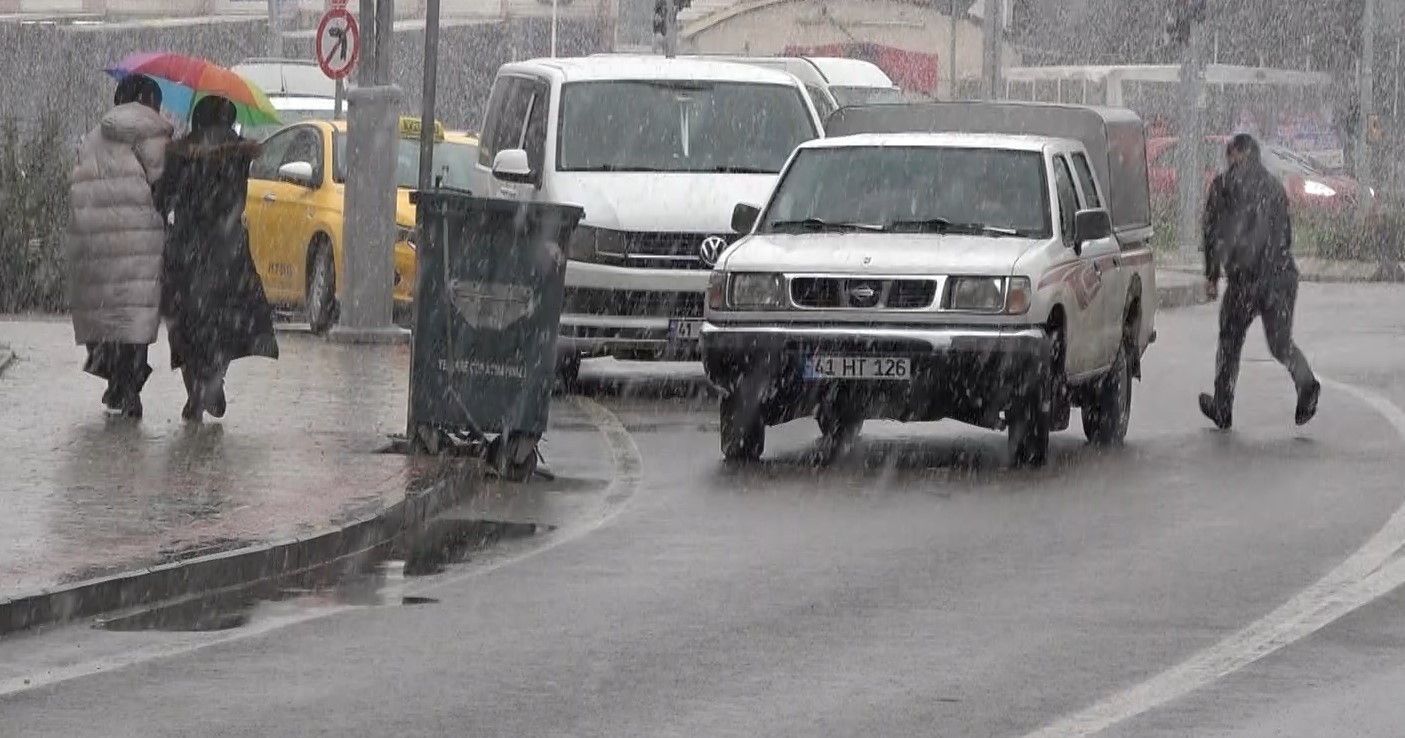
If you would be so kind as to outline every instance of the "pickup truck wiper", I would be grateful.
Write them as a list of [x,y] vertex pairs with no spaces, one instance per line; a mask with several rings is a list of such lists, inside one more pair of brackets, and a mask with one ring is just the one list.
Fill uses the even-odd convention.
[[954,223],[947,219],[941,218],[897,220],[888,223],[888,230],[901,231],[933,232],[942,234],[949,233],[984,235],[1017,236],[1022,235],[1019,230],[1011,228],[992,226],[979,223]]
[[706,170],[715,173],[732,173],[755,174],[777,174],[776,170],[772,168],[767,168],[739,165],[719,165]]
[[799,220],[776,221],[767,225],[770,230],[856,231],[882,232],[884,228],[880,225],[851,222],[842,222],[834,223],[818,218],[808,218]]

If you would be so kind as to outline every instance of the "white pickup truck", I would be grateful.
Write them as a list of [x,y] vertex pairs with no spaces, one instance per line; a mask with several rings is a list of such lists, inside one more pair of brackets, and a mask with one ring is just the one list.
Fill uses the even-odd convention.
[[806,142],[791,155],[765,208],[737,205],[733,228],[748,235],[726,250],[711,275],[702,338],[705,371],[720,389],[721,449],[728,460],[756,460],[763,452],[766,427],[814,415],[827,444],[841,449],[869,418],[928,421],[948,418],[989,429],[1007,429],[1012,464],[1041,465],[1047,458],[1050,431],[1068,428],[1073,406],[1080,406],[1084,431],[1092,442],[1114,444],[1124,440],[1130,418],[1133,378],[1140,378],[1140,360],[1154,336],[1156,297],[1143,125],[1131,111],[1054,105],[998,103],[932,103],[841,108],[829,121],[831,138]]

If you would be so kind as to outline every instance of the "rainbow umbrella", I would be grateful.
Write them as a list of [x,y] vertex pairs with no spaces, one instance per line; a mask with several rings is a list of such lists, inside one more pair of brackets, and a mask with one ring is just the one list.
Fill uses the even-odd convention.
[[202,97],[214,95],[225,97],[234,103],[238,112],[238,122],[244,127],[279,124],[279,119],[275,110],[265,94],[253,83],[239,74],[204,59],[169,53],[148,52],[133,54],[105,70],[111,76],[118,79],[137,74],[153,78],[162,89],[164,107],[187,120],[196,101]]

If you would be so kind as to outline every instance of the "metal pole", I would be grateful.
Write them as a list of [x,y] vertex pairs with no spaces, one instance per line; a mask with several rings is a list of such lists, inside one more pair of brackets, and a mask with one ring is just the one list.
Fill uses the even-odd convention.
[[376,19],[377,30],[376,37],[377,54],[376,61],[376,85],[390,85],[392,81],[392,69],[395,9],[395,0],[377,0]]
[[345,92],[345,87],[344,80],[339,78],[335,81],[334,96],[334,120],[338,120],[343,119]]
[[283,58],[282,32],[282,17],[281,0],[268,0],[268,24],[267,55],[272,58]]
[[948,63],[949,71],[949,81],[948,100],[957,100],[958,79],[957,66],[957,42],[958,24],[957,20],[958,0],[950,0],[950,30]]
[[438,53],[440,0],[426,0],[426,9],[424,49],[420,152],[418,180],[418,188],[421,192],[432,188],[434,139],[433,133],[436,114],[437,59]]
[[550,47],[550,56],[554,59],[557,55],[558,23],[558,0],[552,0],[551,30]]
[[666,6],[666,21],[664,43],[665,57],[670,58],[675,58],[678,50],[678,8],[676,0],[665,0]]
[[356,71],[358,87],[369,87],[375,84],[376,54],[377,50],[376,41],[376,0],[360,0],[358,19],[362,35],[360,41],[362,54]]
[[983,97],[988,100],[998,99],[1000,41],[999,36],[999,18],[1001,10],[1001,0],[985,0],[983,24],[983,65],[982,76],[984,92]]
[[1202,122],[1204,61],[1206,35],[1202,23],[1192,23],[1190,40],[1186,47],[1180,71],[1181,103],[1177,150],[1178,214],[1177,233],[1180,256],[1187,261],[1193,261],[1199,248],[1200,221],[1203,202],[1203,171],[1200,153],[1203,142]]
[[[1376,5],[1376,0],[1365,0],[1361,24],[1362,32],[1362,46],[1359,85],[1359,114],[1357,136],[1355,150],[1356,178],[1361,185],[1369,186],[1373,180],[1368,142],[1370,121],[1374,114],[1374,29]],[[1372,198],[1358,197],[1359,214],[1363,219],[1367,215]]]

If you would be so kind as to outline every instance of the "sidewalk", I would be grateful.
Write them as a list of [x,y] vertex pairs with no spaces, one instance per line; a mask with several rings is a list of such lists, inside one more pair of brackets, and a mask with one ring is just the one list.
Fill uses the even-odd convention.
[[[150,353],[154,372],[144,393],[146,417],[140,423],[107,417],[100,403],[103,383],[81,372],[82,350],[73,345],[70,323],[59,321],[0,322],[0,344],[9,344],[16,357],[0,380],[0,502],[0,611],[20,598],[100,577],[143,570],[216,553],[262,546],[273,555],[310,557],[308,551],[267,547],[287,540],[342,549],[381,543],[373,538],[351,540],[349,523],[379,520],[432,488],[456,485],[461,479],[442,479],[449,470],[431,460],[376,452],[387,445],[387,434],[404,432],[409,346],[338,346],[307,336],[281,334],[282,360],[245,359],[232,366],[228,382],[229,404],[226,418],[190,426],[178,418],[185,396],[178,374],[170,370],[164,334]],[[103,603],[79,602],[65,605],[91,613]],[[192,589],[191,572],[184,571],[180,585]],[[109,593],[126,605],[132,594]],[[211,568],[216,578],[234,575]]]
[[[1299,270],[1301,281],[1308,282],[1335,283],[1356,283],[1390,281],[1379,279],[1380,265],[1375,262],[1343,261],[1297,256],[1295,260]],[[1177,274],[1204,275],[1204,261],[1186,261],[1173,254],[1157,262],[1158,276],[1165,274]]]

